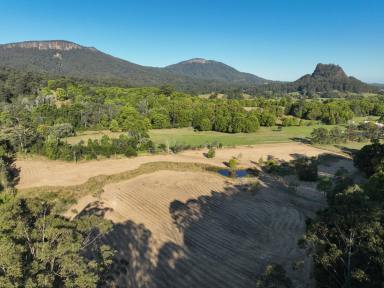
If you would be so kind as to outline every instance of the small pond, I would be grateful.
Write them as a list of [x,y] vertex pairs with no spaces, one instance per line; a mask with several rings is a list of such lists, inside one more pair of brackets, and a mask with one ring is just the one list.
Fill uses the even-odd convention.
[[[239,178],[246,177],[250,174],[249,173],[247,170],[243,169],[238,169],[240,170],[236,170],[235,174],[235,178]],[[223,176],[229,177],[233,177],[233,176],[230,170],[226,169],[220,169],[222,170],[218,170],[218,173]]]

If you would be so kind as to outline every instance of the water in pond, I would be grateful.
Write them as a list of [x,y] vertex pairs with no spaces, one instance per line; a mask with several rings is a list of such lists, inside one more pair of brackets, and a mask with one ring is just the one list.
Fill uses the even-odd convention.
[[[248,176],[248,174],[249,174],[247,170],[243,170],[239,169],[241,170],[236,170],[235,176],[236,178],[240,178]],[[222,169],[218,171],[219,174],[227,177],[233,177],[233,175],[232,175],[230,170],[224,169]]]

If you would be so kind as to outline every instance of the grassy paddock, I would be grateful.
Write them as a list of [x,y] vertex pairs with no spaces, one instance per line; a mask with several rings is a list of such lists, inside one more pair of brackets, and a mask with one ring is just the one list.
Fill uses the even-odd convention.
[[[276,127],[261,127],[256,133],[238,133],[234,134],[211,131],[195,131],[191,128],[158,129],[150,130],[149,134],[152,140],[157,144],[167,144],[171,146],[175,144],[184,144],[193,146],[197,146],[216,142],[222,143],[224,146],[247,145],[270,143],[278,143],[289,142],[296,138],[305,138],[310,136],[310,134],[314,128],[325,127],[329,129],[335,126],[331,125],[315,125],[311,126],[301,126],[283,127],[280,132]],[[102,130],[104,131],[88,131],[80,133],[77,136],[65,138],[69,144],[76,144],[82,140],[86,143],[88,139],[100,139],[104,135],[117,138],[123,132],[113,132]]]
[[[295,141],[299,139],[304,139],[309,137],[314,128],[322,127],[330,129],[336,126],[343,128],[346,125],[329,125],[319,124],[321,125],[284,127],[280,131],[276,126],[272,127],[261,127],[256,133],[238,133],[234,134],[211,131],[195,131],[191,128],[154,129],[149,131],[150,138],[157,144],[167,144],[170,146],[177,144],[183,144],[193,146],[198,146],[218,142],[226,146],[247,145],[273,143],[281,143]],[[115,139],[125,132],[112,132],[105,129],[100,131],[86,131],[78,133],[78,135],[64,139],[70,144],[76,144],[83,140],[86,144],[89,139],[100,139],[104,134]],[[375,121],[379,117],[373,117],[354,117],[352,121],[359,123],[368,120]],[[362,143],[351,143],[352,146],[357,147]],[[329,147],[330,150],[335,148]]]
[[58,210],[63,211],[68,208],[69,205],[73,204],[81,197],[88,195],[100,195],[103,191],[103,187],[108,184],[118,182],[125,180],[131,179],[143,174],[146,174],[162,170],[182,171],[205,172],[215,172],[220,168],[212,165],[196,163],[161,162],[153,162],[142,164],[139,168],[112,175],[100,175],[90,178],[83,184],[68,186],[47,186],[22,189],[18,190],[18,196],[20,197],[29,198],[38,197],[45,200],[55,202]]

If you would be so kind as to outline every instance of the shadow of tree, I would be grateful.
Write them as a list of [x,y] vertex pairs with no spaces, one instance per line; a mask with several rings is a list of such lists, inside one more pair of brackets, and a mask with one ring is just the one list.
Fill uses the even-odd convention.
[[[269,263],[278,263],[290,270],[293,261],[307,261],[304,251],[300,250],[296,244],[301,234],[305,229],[305,219],[309,213],[299,211],[300,203],[296,206],[295,202],[306,201],[284,192],[274,191],[279,194],[265,198],[265,193],[271,193],[271,189],[255,194],[250,192],[250,184],[239,185],[222,192],[213,192],[211,196],[204,196],[197,199],[191,199],[183,203],[179,201],[173,201],[170,205],[170,213],[175,224],[184,236],[184,247],[176,247],[170,244],[165,245],[161,248],[154,276],[158,287],[255,287],[256,278]],[[267,187],[278,188],[282,191],[285,185],[268,176],[263,180]],[[172,258],[173,253],[169,249],[175,249],[184,251],[185,257]],[[293,277],[302,279],[299,274]],[[280,195],[286,195],[283,200]]]
[[122,224],[115,224],[111,232],[106,236],[104,240],[115,252],[113,262],[107,277],[107,287],[155,287],[152,277],[155,267],[155,261],[151,241],[152,234],[144,225],[135,223],[131,221],[128,221]]
[[[103,240],[117,252],[107,279],[109,283],[107,287],[135,287],[184,288],[238,287],[255,287],[256,277],[263,272],[266,266],[272,262],[283,266],[296,287],[308,287],[310,280],[311,261],[303,250],[299,249],[297,242],[305,230],[305,220],[314,215],[316,210],[322,207],[319,201],[297,194],[287,192],[287,183],[280,177],[261,173],[259,180],[264,185],[255,192],[251,184],[233,185],[219,192],[212,191],[210,196],[202,196],[182,202],[177,200],[169,203],[169,212],[175,226],[183,235],[182,245],[169,241],[156,248],[154,236],[144,225],[129,221],[119,224],[115,224],[111,232]],[[95,207],[88,207],[88,211],[102,215],[107,211],[95,205]],[[300,271],[292,268],[294,262],[304,262]]]

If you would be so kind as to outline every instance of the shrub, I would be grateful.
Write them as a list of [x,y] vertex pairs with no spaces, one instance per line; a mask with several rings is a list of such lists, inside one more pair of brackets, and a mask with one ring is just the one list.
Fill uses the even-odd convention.
[[329,193],[332,189],[333,183],[331,178],[326,176],[323,176],[318,179],[317,189],[326,193]]
[[212,146],[208,151],[206,155],[207,158],[214,158],[215,156],[215,150]]
[[128,147],[125,152],[124,155],[127,157],[133,157],[137,156],[137,151],[132,147]]
[[299,179],[303,181],[316,181],[318,177],[318,168],[317,159],[314,158],[302,157],[294,161],[295,169]]
[[238,160],[235,158],[233,158],[229,160],[228,165],[231,171],[235,171],[237,168]]
[[257,278],[256,283],[256,287],[259,288],[274,287],[289,288],[293,287],[292,281],[287,277],[286,272],[282,266],[278,264],[270,264],[268,265],[267,265],[264,272]]

